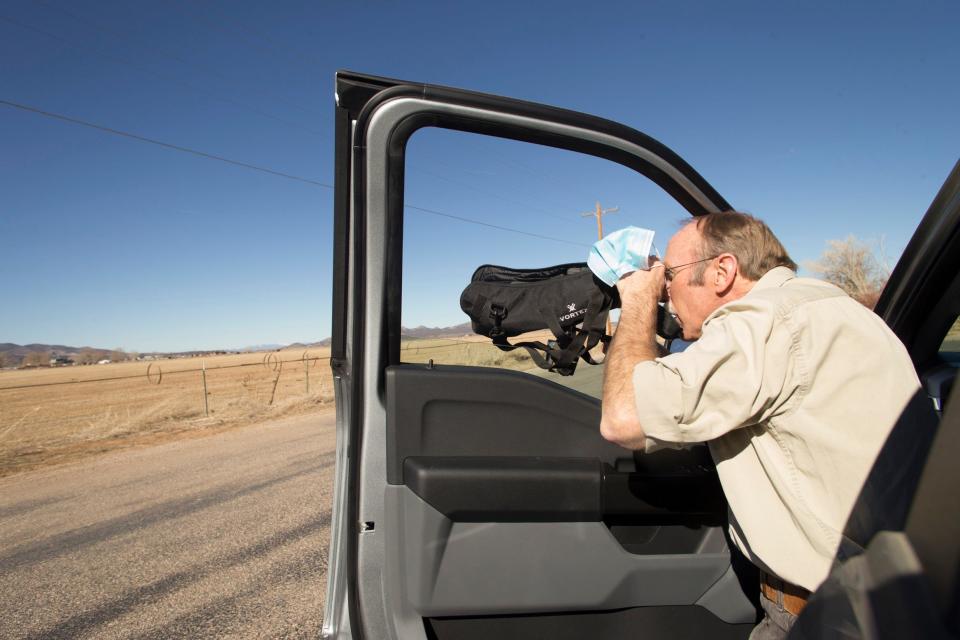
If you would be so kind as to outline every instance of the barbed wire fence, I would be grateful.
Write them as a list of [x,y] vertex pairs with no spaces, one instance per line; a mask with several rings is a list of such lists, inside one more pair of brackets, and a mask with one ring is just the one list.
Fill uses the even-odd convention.
[[[154,397],[193,396],[190,388],[194,383],[202,417],[209,417],[214,411],[211,402],[220,397],[220,406],[246,392],[268,407],[274,406],[280,397],[295,395],[302,398],[318,398],[322,402],[332,400],[332,373],[328,366],[330,355],[314,355],[305,350],[298,358],[285,357],[279,352],[268,352],[256,361],[216,364],[216,358],[231,357],[217,354],[200,358],[199,366],[180,367],[176,359],[145,361],[143,370],[132,374],[67,379],[4,385],[0,379],[0,401],[18,391],[27,394],[48,390],[42,396],[30,397],[30,401],[40,404],[51,401],[61,402],[68,398],[90,397],[92,407],[99,398],[104,403],[123,394],[125,404],[130,404],[130,396]],[[426,361],[439,357],[440,361],[453,364],[502,365],[504,360],[519,361],[522,351],[504,353],[488,342],[461,340],[445,340],[441,343],[409,344],[401,349],[401,360],[408,362]],[[65,387],[95,386],[99,390],[68,392]],[[225,376],[221,374],[249,369],[250,374],[239,376]],[[259,369],[267,376],[254,374]],[[145,386],[137,386],[140,380]]]
[[[331,356],[306,356],[306,352],[300,359],[288,360],[279,360],[274,352],[266,354],[263,359],[259,362],[224,365],[186,369],[178,369],[171,371],[163,372],[159,363],[164,361],[154,361],[148,362],[146,372],[142,374],[71,380],[29,384],[0,386],[0,391],[55,386],[138,379],[146,378],[150,383],[159,384],[164,376],[239,368],[246,367],[265,366],[275,371],[284,363],[304,362],[308,360],[314,361],[311,366],[316,366],[317,361],[329,361]],[[415,354],[433,349],[448,348],[453,345],[473,345],[482,343],[470,341],[451,341],[445,344],[411,347],[400,350]],[[309,392],[309,381],[306,388]]]
[[[161,434],[224,428],[292,415],[303,415],[331,407],[334,400],[333,371],[329,366],[330,356],[305,351],[296,358],[291,351],[259,354],[220,354],[195,356],[197,363],[176,359],[118,363],[116,371],[123,375],[100,375],[90,367],[78,372],[71,367],[0,372],[0,471],[72,455],[76,452],[108,447],[127,438],[161,438]],[[525,370],[536,368],[522,348],[504,353],[487,341],[436,340],[405,342],[400,349],[402,363],[428,363],[500,367]]]

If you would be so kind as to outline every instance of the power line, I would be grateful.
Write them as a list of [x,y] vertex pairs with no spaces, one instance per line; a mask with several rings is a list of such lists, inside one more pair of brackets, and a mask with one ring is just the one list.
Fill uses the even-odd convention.
[[[11,101],[0,99],[0,104],[59,120],[151,144],[178,151],[285,178],[333,190],[333,185],[255,165],[181,146],[168,143],[59,114]],[[405,203],[406,208],[463,222],[542,239],[585,247],[591,246],[586,244],[506,227]]]
[[543,181],[549,183],[561,191],[568,188],[569,185],[559,180],[554,176],[541,172],[504,155],[501,155],[497,157],[501,164],[508,165],[518,168]]
[[502,196],[491,191],[450,178],[416,166],[410,166],[413,170],[443,181],[480,193],[485,193],[505,202],[526,207],[534,211],[550,217],[565,221],[569,221],[569,217],[550,212],[542,208],[523,202]]
[[533,237],[579,246],[588,247],[592,245],[543,235],[510,228],[449,214],[413,205],[405,204],[405,208],[440,216],[491,228],[520,234]]
[[11,101],[0,99],[0,103],[11,107],[98,130],[120,136],[129,138],[202,157],[215,160],[269,174],[330,189],[334,189],[331,185],[314,180],[235,160],[193,149],[160,141],[135,134],[92,123],[75,118],[43,110]]
[[[5,16],[0,18],[18,26],[62,42],[79,49],[85,49],[108,60],[127,65],[165,81],[182,85],[192,90],[207,94],[214,98],[249,110],[254,113],[297,128],[319,136],[326,137],[323,132],[317,131],[241,102],[221,96],[183,81],[160,74],[124,59],[113,56],[100,51],[91,49],[75,42]],[[414,170],[461,187],[482,193],[487,193],[505,202],[524,206],[544,215],[567,221],[567,217],[521,201],[511,199],[484,189],[455,180],[418,167],[412,166]],[[102,26],[87,18],[42,0],[33,0],[34,3],[52,11],[56,11],[107,35],[124,37],[122,32]],[[282,50],[272,39],[262,34],[258,34],[234,20],[234,27],[268,42],[276,52]],[[195,68],[196,64],[173,53],[160,52],[166,57]],[[222,78],[226,77],[207,68],[207,73],[213,73]],[[305,58],[305,54],[294,52]]]
[[[326,138],[323,132],[317,131],[246,104],[220,96],[177,79],[173,79],[133,64],[126,60],[117,58],[99,51],[91,51],[96,54],[119,63],[128,64],[164,80],[178,83],[191,89],[212,95],[213,97],[250,110],[260,115]],[[233,32],[242,31],[248,36],[255,36],[267,44],[271,52],[278,53],[287,52],[310,62],[308,55],[300,50],[278,44],[273,38],[253,30],[234,19],[230,20]],[[60,7],[54,6],[43,0],[33,0],[33,2],[50,10],[56,11],[104,33],[123,36],[122,32],[104,27],[87,18],[78,15]],[[21,23],[1,15],[0,18],[22,27],[61,41],[78,48],[87,48],[78,44],[32,26]],[[433,177],[476,191],[490,194],[491,192],[418,167],[411,168]],[[491,194],[503,201],[522,205],[545,215],[567,221],[567,217],[530,204],[507,198],[497,194]],[[228,31],[208,15],[201,16],[194,6],[190,5],[188,11],[179,10],[182,14],[194,17],[200,16],[204,22],[225,33]],[[170,52],[162,52],[165,56],[195,68],[197,64]],[[498,159],[512,164],[538,176],[545,177],[527,166],[505,158]],[[207,72],[222,78],[227,78],[222,74],[206,68]],[[265,50],[258,45],[259,50]],[[298,105],[292,105],[305,110]]]
[[[241,35],[249,48],[256,51],[293,56],[312,64],[320,62],[309,54],[286,42],[280,43],[273,37],[244,25],[237,18],[219,16],[215,17],[205,14],[198,10],[196,5],[190,3],[185,0],[180,0],[177,11],[186,16],[200,21],[227,35]],[[513,161],[498,157],[496,161],[503,165],[505,161],[521,168],[530,173],[546,180],[551,180],[544,174],[538,172],[531,168]],[[568,221],[569,217],[547,211],[542,208],[513,200],[513,204],[521,204],[548,216]],[[415,170],[458,185],[457,181],[414,166]],[[461,184],[460,185],[477,191],[490,193],[482,189]],[[254,36],[264,44],[253,42],[249,36]],[[223,25],[229,22],[233,25],[229,29]],[[510,202],[510,200],[499,196],[495,196],[502,200]]]

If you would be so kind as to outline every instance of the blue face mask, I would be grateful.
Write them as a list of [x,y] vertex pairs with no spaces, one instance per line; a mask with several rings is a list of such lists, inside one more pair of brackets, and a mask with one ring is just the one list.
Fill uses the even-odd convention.
[[617,281],[625,274],[641,269],[648,270],[648,259],[653,248],[654,231],[630,226],[611,233],[593,245],[588,256],[587,263],[592,272],[602,281],[610,286],[615,286]]

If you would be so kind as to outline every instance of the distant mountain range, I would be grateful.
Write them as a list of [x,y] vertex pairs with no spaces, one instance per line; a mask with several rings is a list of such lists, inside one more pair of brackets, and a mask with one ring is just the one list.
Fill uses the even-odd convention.
[[95,352],[109,355],[112,350],[87,347],[74,347],[62,345],[34,344],[20,345],[9,343],[0,343],[0,354],[7,355],[13,357],[24,357],[30,353],[39,352],[50,352],[57,355],[76,355],[83,351],[89,350]]
[[[113,350],[85,347],[74,347],[63,345],[31,344],[25,345],[19,345],[11,343],[0,343],[0,368],[13,367],[20,367],[26,359],[28,365],[47,365],[47,360],[35,354],[46,354],[50,357],[66,357],[72,359],[78,358],[83,354],[84,360],[88,362],[96,362],[102,359],[109,359]],[[31,356],[36,359],[29,362]]]
[[[88,347],[76,347],[64,345],[38,344],[19,345],[12,343],[0,343],[0,366],[18,366],[30,353],[48,353],[54,356],[76,357],[82,352],[95,355],[97,359],[107,359],[114,350]],[[446,327],[432,327],[420,326],[413,328],[401,327],[401,336],[410,339],[436,338],[469,335],[472,331],[470,323]],[[271,351],[286,348],[308,348],[329,346],[331,342],[330,337],[320,341],[311,343],[295,343],[287,345],[275,344],[262,344],[229,351]],[[175,352],[165,353],[151,352],[151,355],[180,355],[206,353],[223,350],[212,349],[205,351]]]
[[[285,348],[285,345],[279,344],[263,344],[259,345],[253,345],[238,349],[236,351],[248,352],[265,351],[273,351]],[[299,346],[300,343],[296,343],[288,346]]]
[[401,336],[411,338],[432,338],[471,335],[473,333],[470,322],[448,327],[432,327],[420,326],[412,328],[401,327]]

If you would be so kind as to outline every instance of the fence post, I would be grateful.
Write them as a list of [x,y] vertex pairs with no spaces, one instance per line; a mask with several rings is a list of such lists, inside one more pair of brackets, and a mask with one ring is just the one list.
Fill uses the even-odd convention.
[[306,395],[310,396],[309,395],[310,391],[309,370],[310,369],[306,355],[305,351],[303,361],[305,374],[306,388]]
[[205,363],[202,359],[201,363],[202,367],[202,376],[203,382],[204,398],[205,416],[208,417],[209,415],[208,400],[208,395],[206,377],[205,367]]
[[273,404],[277,387],[282,369],[283,360],[279,360],[279,366],[277,370],[277,375],[274,382],[273,388],[269,405]]

